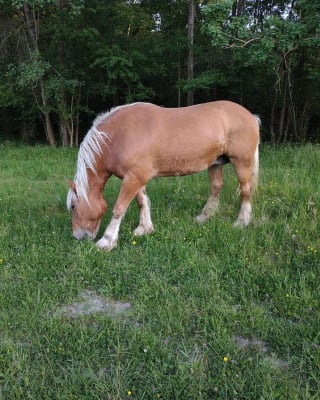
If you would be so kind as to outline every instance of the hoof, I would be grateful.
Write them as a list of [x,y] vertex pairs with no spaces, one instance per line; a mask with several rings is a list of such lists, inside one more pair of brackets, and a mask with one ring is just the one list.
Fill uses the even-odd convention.
[[117,241],[115,240],[113,241],[105,237],[102,237],[96,244],[96,246],[100,249],[106,250],[109,251],[113,249],[117,246]]
[[154,230],[154,229],[153,225],[149,226],[150,227],[145,227],[141,225],[139,225],[133,232],[135,236],[143,236],[143,235],[152,233]]
[[250,220],[246,221],[246,220],[239,219],[241,220],[237,219],[233,225],[236,228],[240,228],[240,229],[244,228],[249,224]]
[[202,214],[199,215],[194,218],[194,222],[198,224],[203,224],[208,221],[210,217],[206,215]]

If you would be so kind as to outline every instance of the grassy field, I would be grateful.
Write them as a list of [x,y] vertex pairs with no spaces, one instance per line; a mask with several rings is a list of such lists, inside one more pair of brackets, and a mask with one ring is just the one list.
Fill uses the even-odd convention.
[[[190,177],[153,180],[148,187],[156,233],[149,236],[136,238],[131,234],[139,219],[136,204],[132,204],[121,227],[118,248],[109,253],[97,250],[92,242],[74,240],[71,235],[71,217],[65,206],[67,187],[65,179],[74,176],[77,151],[73,149],[52,149],[45,147],[16,147],[8,143],[0,146],[0,399],[63,399],[68,400],[121,399],[247,399],[320,399],[320,221],[320,145],[274,148],[262,145],[260,185],[255,198],[253,223],[243,231],[232,227],[238,212],[237,183],[231,166],[225,167],[225,185],[221,198],[221,208],[216,217],[203,226],[194,225],[193,218],[201,209],[208,195],[207,172]],[[112,178],[106,189],[109,210],[100,230],[105,228],[119,188],[119,181]]]

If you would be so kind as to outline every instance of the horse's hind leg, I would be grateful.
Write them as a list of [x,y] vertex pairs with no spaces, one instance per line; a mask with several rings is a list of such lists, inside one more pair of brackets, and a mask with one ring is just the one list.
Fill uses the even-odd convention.
[[134,234],[138,236],[153,232],[154,230],[153,224],[151,219],[150,206],[150,201],[148,196],[147,195],[145,186],[143,186],[138,192],[136,196],[136,198],[140,211],[140,218],[138,227],[134,230]]
[[210,194],[206,203],[200,215],[195,218],[195,222],[199,223],[203,223],[207,221],[212,215],[216,213],[219,207],[219,194],[223,185],[223,179],[222,172],[223,164],[216,164],[209,167],[208,171],[211,185],[211,189]]
[[250,164],[244,163],[237,161],[233,161],[234,168],[238,177],[241,200],[241,204],[240,211],[234,226],[239,227],[243,227],[247,226],[250,222],[252,217],[252,213],[251,198],[253,190],[252,173]]

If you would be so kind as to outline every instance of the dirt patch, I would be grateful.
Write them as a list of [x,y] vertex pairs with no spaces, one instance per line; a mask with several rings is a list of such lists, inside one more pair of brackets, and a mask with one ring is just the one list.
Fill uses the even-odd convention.
[[99,295],[94,291],[87,290],[81,293],[81,297],[82,301],[73,303],[72,304],[61,307],[58,313],[59,315],[63,315],[71,317],[75,317],[97,313],[102,313],[106,314],[110,316],[115,316],[122,313],[127,310],[131,308],[131,304],[113,300],[103,297]]
[[252,338],[245,338],[241,336],[235,336],[234,340],[239,347],[244,350],[250,348],[254,348],[262,353],[266,353],[268,350],[268,348],[265,342],[254,337]]
[[281,368],[285,368],[289,365],[286,361],[278,358],[273,353],[269,354],[269,349],[266,342],[263,341],[254,337],[250,338],[246,338],[241,336],[235,336],[234,339],[235,342],[242,351],[257,351],[262,354],[264,354],[264,360],[270,364],[272,368],[277,369]]

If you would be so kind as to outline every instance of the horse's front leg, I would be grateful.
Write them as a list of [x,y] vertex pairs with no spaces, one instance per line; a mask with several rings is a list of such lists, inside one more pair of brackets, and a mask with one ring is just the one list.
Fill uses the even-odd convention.
[[154,230],[153,224],[151,218],[150,206],[150,202],[149,198],[146,193],[146,188],[144,185],[138,192],[136,196],[136,198],[140,211],[140,216],[139,223],[138,227],[134,230],[134,234],[138,236],[141,236],[148,233],[152,233]]
[[116,247],[117,243],[120,226],[124,214],[122,215],[116,214],[113,210],[113,215],[110,222],[105,231],[103,237],[95,244],[98,248],[107,250],[111,250]]
[[126,212],[129,205],[138,192],[141,187],[143,186],[138,179],[134,178],[135,177],[126,176],[123,180],[117,200],[113,209],[113,214],[110,222],[105,231],[103,236],[96,244],[98,248],[107,250],[111,250],[116,247],[118,239],[121,222]]

